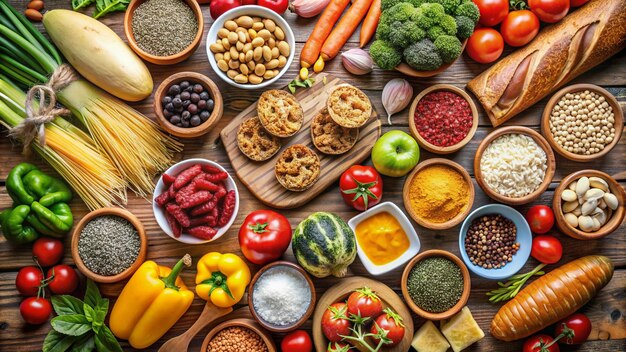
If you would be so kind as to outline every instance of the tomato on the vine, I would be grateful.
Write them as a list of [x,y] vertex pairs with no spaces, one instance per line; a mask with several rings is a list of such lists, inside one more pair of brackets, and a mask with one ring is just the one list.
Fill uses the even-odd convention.
[[[380,329],[387,331],[386,338],[389,340],[383,345],[388,347],[397,345],[401,342],[405,333],[404,323],[403,325],[402,319],[399,314],[393,311],[389,308],[386,308],[383,313],[376,319],[370,330],[371,334],[378,334]],[[381,341],[376,337],[372,337],[377,344]]]
[[330,342],[327,348],[327,352],[348,352],[352,350],[352,346],[349,344],[345,342]]
[[313,351],[313,344],[309,335],[306,331],[302,330],[298,330],[291,332],[284,337],[281,343],[281,352],[309,352]]
[[549,206],[543,205],[535,205],[528,210],[525,217],[530,227],[532,232],[538,234],[544,234],[548,232],[553,227],[555,219],[554,214],[552,210]]
[[547,235],[534,236],[532,243],[531,256],[536,259],[542,263],[547,264],[555,264],[561,259],[563,251],[562,244],[556,237]]
[[526,340],[523,345],[523,352],[560,352],[559,345],[553,342],[554,340],[551,336],[543,334],[539,334],[531,337]]
[[592,326],[591,322],[587,316],[581,313],[576,313],[560,321],[556,324],[555,335],[559,337],[558,342],[570,345],[575,344],[582,344],[587,340],[591,332]]
[[44,267],[48,267],[58,263],[62,259],[64,250],[63,247],[63,243],[58,239],[47,237],[41,237],[34,242],[32,249],[32,253],[35,258],[39,264]]
[[48,270],[47,274],[48,286],[51,291],[55,294],[67,294],[71,293],[77,289],[79,282],[78,276],[73,268],[69,266],[64,264],[59,264]]
[[566,16],[569,10],[570,6],[570,0],[528,0],[528,4],[532,12],[536,14],[539,19],[543,22],[550,23],[554,23],[559,21]]
[[376,318],[382,313],[383,309],[382,303],[379,297],[368,287],[363,287],[351,293],[347,301],[348,311],[351,315],[356,315],[365,318]]
[[33,266],[27,266],[20,269],[16,277],[15,284],[18,291],[21,295],[26,296],[37,296],[40,287],[44,278],[42,271],[38,268]]
[[292,235],[292,228],[287,218],[281,214],[271,210],[257,210],[248,214],[239,230],[238,238],[241,249],[246,259],[255,264],[261,265],[276,260],[281,257],[288,247],[291,241]]
[[539,20],[535,14],[528,10],[517,10],[515,11],[511,11],[504,20],[501,25],[500,31],[506,43],[511,46],[515,47],[524,46],[534,39],[539,31],[540,24]]
[[509,12],[509,0],[473,0],[474,4],[476,4],[479,9],[480,15],[479,22],[481,25],[489,27],[494,26],[503,21]]
[[504,42],[501,34],[497,30],[490,28],[477,28],[467,41],[466,50],[469,56],[475,61],[481,63],[490,63],[498,59],[501,55],[504,49]]
[[339,185],[342,196],[346,204],[350,205],[357,210],[362,211],[366,210],[370,207],[379,203],[382,199],[383,185],[382,179],[374,167],[359,165],[353,165],[341,175]]
[[338,342],[342,340],[342,335],[345,336],[350,335],[351,322],[348,318],[347,306],[346,303],[340,302],[331,305],[324,311],[321,321],[321,325],[323,333],[330,342]]
[[21,302],[20,307],[20,313],[25,322],[29,324],[37,325],[42,324],[48,321],[48,319],[52,312],[52,307],[50,303],[47,299],[39,297],[28,297]]

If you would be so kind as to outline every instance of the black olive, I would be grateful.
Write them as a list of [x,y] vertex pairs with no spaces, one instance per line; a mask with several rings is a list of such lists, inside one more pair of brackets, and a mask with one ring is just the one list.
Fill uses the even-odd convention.
[[188,109],[187,108],[191,103],[191,101],[189,100],[185,100],[184,102],[183,100],[183,105],[182,105],[184,109]]
[[166,109],[164,109],[163,112],[164,117],[169,119],[173,114],[172,112]]
[[190,124],[193,126],[197,126],[201,124],[202,123],[201,118],[197,115],[193,115],[190,120]]
[[192,114],[192,115],[197,113],[198,112],[198,108],[197,105],[193,104],[191,104],[187,107],[187,111]]
[[204,121],[208,120],[209,116],[210,118],[210,113],[208,111],[204,110],[199,114],[201,120],[204,122]]
[[200,93],[200,99],[203,100],[208,100],[210,97],[207,91],[204,91]]
[[182,120],[189,120],[191,116],[191,113],[188,111],[183,111],[181,115]]
[[165,105],[171,102],[172,101],[172,97],[165,95],[162,99],[162,104]]
[[172,101],[172,103],[175,108],[182,107],[182,100],[179,98],[174,98]]
[[199,94],[196,93],[192,93],[190,99],[193,103],[197,103],[200,99],[200,98]]
[[185,91],[180,94],[180,98],[184,101],[185,100],[189,100],[191,95],[189,92],[188,92]]
[[174,111],[178,113],[180,113],[184,110],[182,106],[176,108],[175,109]]
[[194,92],[193,91],[193,85],[191,85],[185,89],[183,90],[190,93]]
[[185,90],[187,88],[191,85],[189,81],[183,81],[179,83],[181,91],[182,90]]
[[207,99],[207,104],[206,109],[210,112],[212,112],[214,108],[214,103],[213,99],[209,99],[208,101]]
[[198,101],[197,105],[198,109],[202,110],[206,109],[206,104],[207,106],[206,100],[201,100],[199,101]]
[[181,122],[181,117],[178,115],[173,115],[169,120],[171,123],[176,124]]
[[180,93],[181,89],[182,88],[178,85],[177,84],[170,86],[170,88],[168,90],[168,95],[170,95],[172,96]]
[[173,99],[180,99],[180,94],[175,94],[177,95],[173,96]]
[[195,84],[193,87],[193,91],[198,94],[204,91],[204,87],[203,86],[199,84]]
[[171,102],[165,105],[165,109],[171,112],[175,111],[174,110],[173,102],[172,104]]
[[183,125],[181,126],[185,128],[189,127],[190,123],[189,125],[189,121],[184,121],[184,120],[180,123]]

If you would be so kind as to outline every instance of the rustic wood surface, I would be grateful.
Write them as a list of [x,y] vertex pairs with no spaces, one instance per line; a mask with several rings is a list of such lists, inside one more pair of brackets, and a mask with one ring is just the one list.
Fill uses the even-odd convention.
[[[601,254],[611,257],[616,267],[616,271],[612,280],[582,311],[590,316],[593,326],[590,341],[579,347],[562,348],[561,351],[586,351],[613,352],[626,350],[626,227],[624,223],[614,234],[600,240],[584,242],[572,239],[555,231],[551,231],[563,242],[564,254],[561,264],[587,254]],[[49,328],[48,323],[35,328],[24,324],[19,314],[19,304],[21,300],[14,287],[16,272],[23,266],[31,264],[30,246],[13,247],[0,238],[0,351],[38,351]],[[157,66],[149,64],[156,86],[169,75],[181,71],[196,71],[207,75],[217,82],[222,92],[225,105],[224,116],[213,130],[204,137],[185,142],[184,152],[179,158],[202,157],[217,161],[233,172],[218,133],[237,115],[258,99],[261,90],[243,91],[221,82],[211,70],[205,54],[204,39],[202,45],[189,60],[174,66]],[[160,230],[152,214],[150,203],[144,199],[130,197],[127,207],[144,223],[149,240],[148,258],[164,265],[171,265],[186,252],[196,259],[210,251],[240,253],[236,232],[249,211],[265,207],[240,183],[241,206],[235,222],[229,233],[214,243],[203,245],[185,245],[170,238]],[[622,186],[626,186],[626,138],[622,135],[621,141],[611,153],[585,164],[576,163],[557,156],[557,171],[554,179],[547,191],[532,203],[518,208],[522,213],[533,204],[550,204],[555,188],[563,177],[576,170],[588,168],[605,171],[617,179]],[[521,351],[521,342],[503,343],[492,338],[488,332],[491,319],[499,307],[488,302],[485,293],[496,286],[495,282],[472,276],[473,288],[468,305],[486,335],[483,340],[471,347],[468,351]],[[594,83],[605,87],[618,97],[622,108],[626,108],[626,50],[570,83]],[[403,76],[397,72],[376,70],[367,76],[354,76],[344,70],[338,58],[328,64],[325,71],[363,89],[370,97],[377,111],[384,112],[380,97],[383,86],[389,79]],[[324,210],[336,212],[346,220],[357,214],[343,203],[335,183],[306,205],[297,209],[281,210],[294,226],[313,211]],[[416,94],[429,85],[440,83],[449,83],[463,88],[468,81],[489,66],[474,63],[464,55],[450,68],[438,76],[422,79],[408,78]],[[6,137],[6,131],[2,129],[0,141],[0,210],[11,205],[3,181],[13,165],[27,159],[20,154],[21,147]],[[424,250],[438,248],[448,250],[458,255],[458,232],[460,225],[445,231],[433,231],[415,225]],[[458,152],[447,156],[462,165],[473,175],[472,161],[479,142],[493,129],[480,107],[479,129],[471,142]],[[149,349],[156,351],[163,342],[186,331],[201,313],[205,302],[196,297],[191,308],[167,334]],[[546,98],[510,121],[505,125],[524,125],[539,131],[540,115],[547,100]],[[289,12],[285,17],[292,27],[296,36],[298,53],[313,27],[316,20],[298,18]],[[396,179],[384,177],[384,199],[402,205],[403,178]],[[408,131],[408,108],[393,116],[394,126],[383,126],[383,132],[393,129]],[[376,278],[400,293],[401,268]],[[103,22],[112,27],[123,38],[123,13],[105,17]],[[298,56],[286,75],[270,88],[282,88],[298,74]],[[326,289],[340,281],[336,278],[315,279],[317,295],[321,296]],[[125,283],[100,286],[103,293],[114,301]],[[71,205],[77,222],[86,213],[88,208],[79,200],[74,200]],[[492,202],[476,184],[476,197],[473,208]],[[148,116],[153,117],[151,98],[133,105]],[[46,9],[69,8],[70,0],[47,0]],[[359,259],[350,267],[349,275],[368,275]],[[204,329],[191,343],[189,351],[198,351],[208,329]],[[192,287],[195,270],[187,270],[182,276],[186,283]],[[344,49],[358,48],[358,34],[354,34]],[[202,6],[206,22],[205,35],[212,21],[207,6]],[[25,9],[27,0],[9,0],[18,10]],[[35,158],[28,160],[50,173],[50,167],[40,160]],[[66,239],[66,251],[64,263],[71,263],[69,248],[70,241]],[[526,272],[538,264],[531,258],[522,270]],[[422,160],[435,156],[422,150]],[[284,257],[289,260],[295,260],[289,249]],[[423,321],[414,316],[416,329]],[[310,321],[303,327],[311,331]],[[278,345],[282,336],[274,335]],[[132,350],[124,341],[124,350]],[[251,266],[255,272],[258,267]]]

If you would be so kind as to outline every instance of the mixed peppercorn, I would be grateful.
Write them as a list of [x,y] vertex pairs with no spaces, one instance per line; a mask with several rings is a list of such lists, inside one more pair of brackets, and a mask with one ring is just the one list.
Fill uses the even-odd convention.
[[469,103],[461,96],[455,93],[447,91],[437,91],[425,95],[418,103],[415,110],[414,117],[415,125],[420,135],[428,142],[439,147],[447,147],[452,146],[460,142],[467,136],[471,129],[473,124],[473,116]]
[[480,266],[486,269],[497,269],[503,267],[510,262],[521,246],[516,240],[517,236],[517,230],[515,224],[509,219],[499,215],[486,215],[473,220],[468,231],[465,241],[465,249],[471,261],[475,265]]

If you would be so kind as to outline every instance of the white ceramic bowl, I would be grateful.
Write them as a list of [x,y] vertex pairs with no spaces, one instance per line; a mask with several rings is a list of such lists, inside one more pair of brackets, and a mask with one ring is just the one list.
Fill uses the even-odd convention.
[[[229,84],[238,88],[250,90],[262,88],[270,85],[278,80],[289,68],[295,56],[295,37],[291,29],[285,19],[273,11],[264,7],[253,5],[247,5],[234,8],[224,13],[212,23],[207,35],[206,42],[206,48],[208,59],[213,71],[223,80]],[[276,76],[259,84],[241,84],[228,77],[225,72],[221,71],[218,67],[214,55],[210,50],[210,45],[216,42],[219,29],[223,28],[224,23],[228,20],[234,19],[243,15],[247,15],[252,17],[256,16],[273,20],[285,33],[285,39],[290,47],[290,54],[285,65]]]
[[421,247],[418,235],[407,217],[398,206],[391,202],[384,202],[373,207],[349,220],[348,225],[356,234],[356,227],[364,220],[376,214],[385,212],[389,213],[396,218],[407,236],[409,240],[409,248],[400,256],[391,262],[384,265],[375,265],[367,256],[360,245],[357,238],[357,252],[360,259],[367,271],[373,275],[381,275],[402,266],[417,254]]
[[[166,234],[177,241],[189,244],[200,244],[214,241],[224,235],[234,222],[238,213],[240,200],[236,184],[230,174],[225,181],[227,191],[234,190],[236,199],[235,208],[232,217],[226,225],[218,229],[216,235],[210,240],[204,240],[185,233],[183,232],[179,238],[175,237],[172,230],[167,221],[164,214],[165,210],[158,205],[154,200],[157,197],[162,193],[168,189],[160,177],[155,188],[152,205],[154,215],[158,224]],[[227,172],[222,166],[215,162],[208,160],[199,158],[195,158],[182,161],[170,167],[165,173],[174,177],[184,170],[196,164],[209,165],[217,168],[225,172]]]

